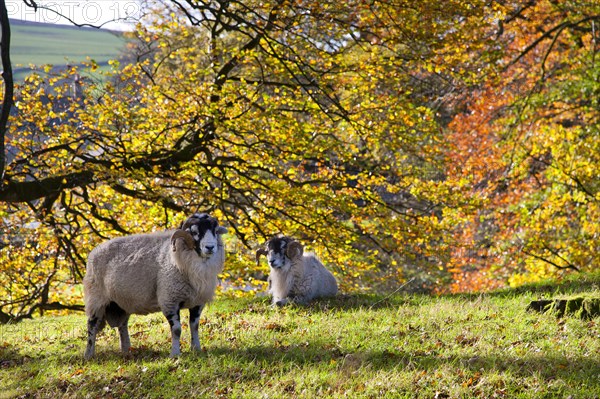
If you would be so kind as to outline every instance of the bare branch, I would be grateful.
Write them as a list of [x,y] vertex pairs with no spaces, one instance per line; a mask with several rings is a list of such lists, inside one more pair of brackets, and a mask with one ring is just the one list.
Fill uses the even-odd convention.
[[60,17],[64,18],[67,21],[74,26],[79,27],[84,27],[97,29],[101,29],[106,25],[114,22],[125,21],[129,20],[129,17],[121,18],[116,18],[108,20],[98,25],[93,24],[89,23],[78,23],[66,15],[60,12],[53,8],[42,5],[38,5],[32,0],[30,0],[31,4],[28,4],[27,0],[24,0],[25,4],[31,7],[33,7],[36,12],[39,9],[48,11],[55,14]]
[[552,38],[554,44],[557,38],[564,29],[568,28],[572,28],[587,22],[591,21],[600,20],[600,15],[592,15],[573,22],[565,21],[557,25],[546,31],[539,37],[529,45],[512,61],[507,65],[507,68],[510,67],[518,62],[524,57],[538,46],[544,40]]
[[[526,255],[531,256],[535,258],[553,266],[560,270],[562,270],[571,269],[579,272],[580,270],[579,268],[574,265],[570,263],[568,265],[564,266],[559,265],[556,263],[540,255],[538,255],[534,253],[523,250],[523,251]],[[560,259],[564,260],[565,259],[557,255]],[[555,255],[557,254],[551,251],[549,251]],[[545,248],[548,249],[548,247]]]
[[16,182],[8,181],[7,184],[0,189],[0,201],[9,202],[30,202],[51,195],[55,195],[63,190],[86,185],[92,183],[94,179],[93,173],[86,171],[81,172],[76,172],[65,175],[54,176],[39,180],[33,181]]

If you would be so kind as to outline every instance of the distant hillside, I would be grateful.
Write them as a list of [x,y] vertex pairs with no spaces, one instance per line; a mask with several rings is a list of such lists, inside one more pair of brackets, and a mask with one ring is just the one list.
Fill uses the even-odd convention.
[[30,64],[40,65],[49,64],[56,66],[79,63],[89,57],[94,60],[100,65],[106,65],[108,60],[117,58],[125,45],[125,40],[122,33],[112,31],[61,25],[27,22],[16,20],[11,20],[12,35],[11,46],[11,57],[16,81],[22,79],[28,73]]

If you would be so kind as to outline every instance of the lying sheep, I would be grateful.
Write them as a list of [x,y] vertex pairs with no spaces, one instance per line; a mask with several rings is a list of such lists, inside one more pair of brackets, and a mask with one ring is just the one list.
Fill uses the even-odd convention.
[[261,248],[256,253],[256,262],[258,263],[261,255],[266,255],[271,271],[268,279],[269,285],[269,292],[273,297],[273,304],[283,306],[290,300],[302,304],[306,304],[314,298],[335,296],[337,292],[337,283],[333,275],[328,271],[314,254],[310,253],[303,254],[303,246],[292,238],[284,236],[278,236],[272,238]]
[[84,289],[85,308],[88,319],[88,337],[85,360],[94,356],[96,336],[107,323],[112,327],[118,327],[122,352],[127,353],[130,347],[130,342],[127,325],[130,314],[145,314],[162,311],[170,325],[172,340],[171,356],[180,355],[180,336],[181,332],[180,309],[187,308],[190,314],[191,345],[194,350],[200,350],[198,334],[199,318],[204,306],[212,299],[218,282],[217,275],[223,270],[225,255],[221,235],[226,233],[227,229],[219,225],[216,219],[206,214],[193,214],[176,230],[128,236],[113,239],[98,246],[89,254],[86,274],[83,281]]

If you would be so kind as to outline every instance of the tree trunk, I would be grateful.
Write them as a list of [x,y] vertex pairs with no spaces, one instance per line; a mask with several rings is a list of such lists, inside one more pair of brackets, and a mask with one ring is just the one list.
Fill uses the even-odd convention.
[[5,0],[0,0],[0,28],[1,32],[0,47],[0,57],[2,61],[2,77],[4,81],[4,90],[3,101],[0,113],[0,189],[4,184],[4,176],[6,160],[5,138],[8,124],[8,120],[13,102],[13,79],[12,68],[10,58],[10,39],[11,35],[10,24]]

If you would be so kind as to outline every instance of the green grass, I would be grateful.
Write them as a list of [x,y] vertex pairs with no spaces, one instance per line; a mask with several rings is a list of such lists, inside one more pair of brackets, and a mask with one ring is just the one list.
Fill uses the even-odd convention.
[[69,26],[49,24],[29,23],[11,21],[12,36],[11,45],[11,58],[16,80],[22,79],[30,70],[29,65],[33,64],[38,66],[48,64],[58,66],[70,64],[75,65],[89,58],[94,60],[101,66],[106,65],[108,60],[118,58],[120,51],[125,47],[125,40],[122,35],[103,30],[89,28],[83,29]]
[[201,328],[202,353],[189,353],[189,330],[185,327],[182,357],[169,359],[170,341],[167,322],[159,315],[133,316],[130,325],[133,349],[127,357],[120,356],[116,330],[106,330],[98,339],[96,358],[88,362],[81,360],[85,344],[85,318],[81,315],[39,318],[14,325],[0,326],[0,397],[78,397],[187,398],[191,397],[224,398],[337,398],[342,397],[365,398],[597,398],[600,391],[600,319],[582,320],[572,317],[561,318],[524,310],[531,300],[546,296],[598,291],[600,276],[590,276],[561,285],[549,284],[488,294],[434,297],[415,295],[384,297],[362,295],[342,296],[334,300],[316,302],[307,307],[291,306],[280,309],[272,308],[266,299],[218,299],[204,311]]

